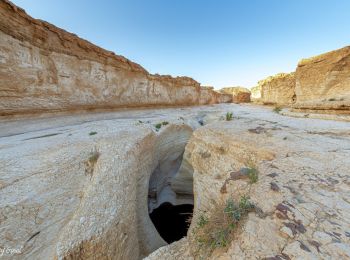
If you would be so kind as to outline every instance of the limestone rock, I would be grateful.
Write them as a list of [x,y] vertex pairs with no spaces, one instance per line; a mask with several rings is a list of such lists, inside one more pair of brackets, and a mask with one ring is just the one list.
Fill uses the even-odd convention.
[[[12,259],[138,259],[167,244],[159,235],[148,216],[148,187],[152,172],[159,168],[171,175],[171,167],[176,167],[176,159],[182,155],[186,143],[193,130],[174,117],[173,123],[162,127],[159,131],[155,131],[152,124],[135,124],[136,120],[105,120],[56,128],[55,130],[30,132],[0,142],[0,188],[0,223],[2,231],[0,235],[0,247],[18,249],[20,253],[12,255]],[[164,174],[157,184],[159,192],[166,187],[168,175]]]
[[300,61],[296,70],[296,86],[295,90],[296,96],[296,103],[293,107],[301,110],[306,109],[314,110],[320,112],[330,110],[336,111],[338,113],[349,113],[350,107],[350,47],[348,46],[341,49],[333,51],[314,57]]
[[235,103],[249,103],[250,101],[250,99],[251,93],[249,89],[241,87],[225,87],[220,90],[221,93],[230,94],[232,95],[232,102]]
[[191,78],[185,77],[174,78],[169,76],[151,75],[139,65],[123,57],[101,48],[72,34],[43,21],[34,19],[24,12],[26,11],[5,0],[0,2],[0,115],[7,115],[78,110],[105,109],[123,107],[171,106],[209,104],[217,103],[219,94],[213,91],[201,93],[200,84]]
[[[349,151],[350,139],[347,123],[284,117],[268,109],[230,104],[220,104],[206,107],[138,110],[23,120],[0,121],[0,223],[1,227],[0,246],[20,250],[10,259],[111,259],[138,259],[152,253],[148,259],[194,259],[195,237],[194,230],[201,214],[211,211],[215,204],[247,195],[256,206],[256,211],[250,213],[244,220],[235,237],[225,249],[216,249],[208,259],[244,259],[274,257],[283,253],[293,257],[342,259],[349,257],[349,173]],[[160,200],[169,199],[184,201],[189,193],[194,192],[195,209],[188,237],[168,246],[159,235],[148,216],[149,210],[148,206],[149,183],[156,188],[156,192]],[[254,162],[259,172],[258,181],[252,185],[247,179],[232,179],[231,173],[246,167],[248,162]],[[170,186],[182,196],[173,198],[162,192]],[[227,111],[232,111],[235,116],[232,121],[221,120]],[[165,120],[170,122],[156,131],[155,124]],[[206,114],[206,124],[202,127],[198,120]],[[185,148],[182,163],[179,167],[179,158]],[[175,181],[169,181],[170,176],[175,176]],[[225,183],[226,193],[221,192]],[[152,177],[158,176],[157,180],[151,181]]]
[[261,91],[261,102],[265,104],[272,105],[289,105],[295,102],[295,73],[281,73],[274,76],[271,76],[265,79],[258,82],[257,91],[260,87]]
[[257,85],[257,86],[251,88],[251,100],[254,102],[259,102],[261,98],[261,85]]
[[[239,117],[229,122],[224,121],[212,123],[195,130],[184,152],[184,161],[192,166],[193,171],[195,210],[185,246],[190,248],[190,255],[196,259],[268,259],[272,258],[308,259],[347,258],[349,254],[349,200],[350,183],[348,174],[350,166],[348,147],[350,143],[350,137],[347,131],[348,124],[344,122],[331,122],[319,120],[288,118],[274,113],[269,109],[247,107],[238,107],[233,113]],[[218,203],[225,203],[229,198],[237,199],[247,195],[255,205],[256,211],[250,213],[242,222],[242,226],[237,228],[235,235],[226,248],[217,248],[209,255],[200,255],[197,250],[199,241],[196,232],[202,215],[213,213],[221,214],[213,210]],[[253,164],[258,170],[258,181],[252,184],[246,179],[233,179],[232,173]],[[174,249],[171,245],[153,253],[149,259],[156,260],[169,255]],[[176,259],[189,259],[188,251],[182,248],[183,255],[177,255]],[[190,175],[190,167],[186,166],[182,175]],[[224,193],[222,186],[226,185]]]

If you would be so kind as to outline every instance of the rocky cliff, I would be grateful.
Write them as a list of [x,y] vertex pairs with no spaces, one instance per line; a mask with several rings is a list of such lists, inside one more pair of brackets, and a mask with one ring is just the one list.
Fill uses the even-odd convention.
[[321,55],[300,61],[296,70],[296,85],[295,89],[296,97],[296,103],[293,108],[304,109],[308,109],[321,111],[324,110],[334,110],[340,113],[346,113],[350,108],[350,46],[344,48],[326,53]]
[[225,87],[220,90],[221,93],[228,94],[232,95],[232,102],[235,103],[249,103],[250,101],[251,93],[249,89],[241,87]]
[[211,86],[203,86],[201,87],[199,103],[203,105],[206,104],[225,103],[231,102],[232,100],[232,95],[228,95],[224,93],[220,93],[214,90],[215,89]]
[[8,1],[0,1],[0,107],[1,115],[7,115],[31,113],[57,111],[116,108],[123,107],[169,106],[194,105],[212,103],[216,103],[220,98],[216,92],[204,90],[210,98],[203,99],[199,82],[187,77],[180,77],[174,78],[169,76],[151,75],[139,65],[123,57],[108,51],[44,21],[34,19],[26,14],[25,11]]
[[252,98],[254,101],[261,102],[265,104],[284,105],[292,106],[294,111],[303,111],[323,113],[349,114],[350,108],[350,46],[306,59],[301,60],[298,65],[295,73],[287,74],[283,73],[272,76],[258,82],[258,85],[252,89]]
[[257,86],[251,88],[251,99],[253,102],[257,102],[260,101],[261,97],[261,85],[257,85]]
[[260,101],[265,104],[284,105],[288,105],[292,104],[295,100],[295,77],[294,73],[286,74],[288,73],[281,73],[274,76],[271,76],[265,79],[258,82],[258,85],[261,90],[261,96]]

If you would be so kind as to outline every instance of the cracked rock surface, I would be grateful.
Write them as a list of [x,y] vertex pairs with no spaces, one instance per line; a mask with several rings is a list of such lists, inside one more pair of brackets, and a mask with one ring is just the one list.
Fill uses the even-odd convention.
[[[169,259],[189,259],[188,255],[200,259],[195,253],[196,237],[194,230],[199,220],[200,215],[210,211],[215,203],[232,198],[237,199],[244,195],[248,196],[259,211],[250,213],[227,248],[214,250],[211,259],[348,259],[350,255],[350,192],[350,135],[348,123],[310,119],[300,119],[285,117],[271,112],[266,109],[247,106],[239,106],[234,109],[234,120],[228,122],[224,121],[211,123],[195,131],[186,147],[184,157],[193,167],[195,203],[194,215],[188,237],[180,244],[191,252],[184,251],[183,256],[170,257],[169,252],[179,247],[179,243],[162,248],[150,255],[148,259],[163,259],[164,255]],[[248,178],[240,178],[238,173],[252,160],[259,171],[258,182],[250,184]],[[225,192],[221,191],[225,184]]]
[[[210,212],[216,202],[247,195],[257,208],[242,223],[235,237],[227,247],[215,250],[209,259],[344,259],[350,258],[350,176],[350,142],[349,123],[305,118],[292,118],[274,113],[269,109],[250,105],[220,104],[219,105],[185,108],[136,110],[29,119],[0,121],[0,237],[1,247],[20,248],[21,253],[12,255],[10,259],[139,259],[150,254],[147,259],[196,259],[194,230],[201,212]],[[147,187],[150,176],[159,163],[167,158],[173,147],[185,149],[179,175],[182,179],[193,178],[194,188],[194,213],[192,223],[187,237],[168,246],[160,237],[149,219],[147,209]],[[259,173],[257,182],[251,184],[246,176],[247,161],[255,163]],[[224,121],[226,112],[233,112],[233,121]],[[157,130],[154,125],[164,121],[170,122]]]

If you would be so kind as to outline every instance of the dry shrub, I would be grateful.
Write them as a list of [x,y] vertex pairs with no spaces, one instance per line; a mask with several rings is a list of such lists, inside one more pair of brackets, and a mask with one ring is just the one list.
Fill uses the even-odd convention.
[[244,196],[236,202],[231,199],[227,200],[226,203],[215,204],[209,216],[200,215],[196,226],[194,230],[194,237],[196,245],[195,255],[200,257],[198,259],[204,259],[210,256],[213,251],[217,248],[226,248],[234,238],[236,231],[248,214],[248,213],[254,209],[254,205],[250,202],[248,197]]

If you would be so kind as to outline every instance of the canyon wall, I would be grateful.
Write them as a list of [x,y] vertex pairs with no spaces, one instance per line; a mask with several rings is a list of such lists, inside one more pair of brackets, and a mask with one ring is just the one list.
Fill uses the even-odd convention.
[[215,89],[211,86],[202,86],[200,92],[199,104],[203,105],[206,104],[225,103],[231,102],[232,100],[232,95],[224,94],[225,93],[220,93],[214,90]]
[[272,76],[258,82],[261,89],[261,101],[265,104],[285,105],[289,105],[293,103],[295,99],[295,73],[286,74],[288,73],[281,73],[276,75]]
[[251,88],[251,101],[255,102],[259,102],[261,98],[261,86],[259,85],[256,86]]
[[295,72],[288,74],[282,73],[266,78],[265,80],[259,81],[257,86],[252,89],[252,100],[256,102],[261,102],[267,104],[291,106],[296,111],[303,111],[323,113],[349,114],[350,106],[350,46],[346,47],[300,61]]
[[229,94],[232,95],[232,102],[235,103],[249,103],[251,99],[251,93],[249,89],[241,87],[225,87],[220,90],[221,93]]
[[304,59],[300,61],[296,70],[296,84],[295,91],[297,99],[294,108],[304,109],[329,110],[336,110],[339,112],[349,110],[350,106],[350,46],[337,50],[333,51],[314,57],[308,59]]
[[[24,10],[7,1],[0,1],[0,115],[7,115],[57,111],[97,109],[102,108],[166,106],[199,105],[199,104],[216,103],[220,100],[219,94],[201,88],[199,83],[189,77],[179,77],[175,78],[168,76],[152,75],[139,65],[123,57],[108,51],[44,21],[34,19],[27,15]],[[209,98],[203,99],[206,94]]]

